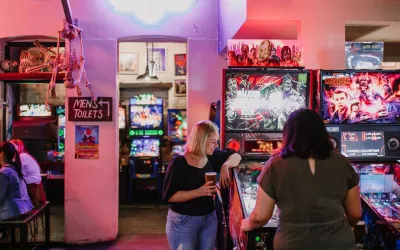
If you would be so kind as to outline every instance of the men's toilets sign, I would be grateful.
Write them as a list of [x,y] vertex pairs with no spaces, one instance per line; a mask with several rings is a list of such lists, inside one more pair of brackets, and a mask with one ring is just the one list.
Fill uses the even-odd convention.
[[112,97],[98,97],[95,102],[91,97],[68,97],[68,121],[90,121],[95,122],[108,121],[112,121]]

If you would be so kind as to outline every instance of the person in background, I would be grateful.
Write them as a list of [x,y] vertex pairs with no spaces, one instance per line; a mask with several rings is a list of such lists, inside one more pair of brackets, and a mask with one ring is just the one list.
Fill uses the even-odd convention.
[[322,120],[315,111],[308,109],[301,109],[291,113],[283,131],[283,143],[280,153],[275,155],[268,160],[258,179],[259,185],[255,207],[250,216],[242,221],[241,230],[246,231],[251,231],[266,224],[270,220],[276,203],[280,211],[278,228],[274,237],[273,249],[355,249],[355,238],[351,227],[356,225],[361,218],[362,211],[358,184],[359,176],[346,158],[340,154],[333,151],[328,134]]
[[218,146],[219,135],[217,126],[210,121],[200,121],[193,128],[188,138],[184,153],[176,156],[170,162],[166,173],[163,194],[163,199],[169,202],[169,209],[167,218],[166,231],[170,249],[196,250],[210,250],[214,249],[218,223],[215,211],[213,197],[216,191],[216,187],[212,181],[205,183],[205,173],[210,172],[220,172],[220,182],[223,187],[228,187],[230,180],[229,169],[238,165],[241,159],[240,155],[231,150],[223,151],[216,149]]
[[31,200],[33,205],[36,207],[46,202],[46,197],[42,183],[41,172],[41,168],[37,162],[27,151],[24,144],[20,139],[14,139],[10,141],[18,152],[20,157],[22,167],[22,171],[28,190],[29,196]]
[[27,188],[23,178],[23,175],[21,169],[21,164],[19,154],[10,142],[2,142],[0,145],[0,166],[1,164],[0,173],[0,221],[16,219],[20,215],[25,214],[33,209],[33,206],[28,195]]

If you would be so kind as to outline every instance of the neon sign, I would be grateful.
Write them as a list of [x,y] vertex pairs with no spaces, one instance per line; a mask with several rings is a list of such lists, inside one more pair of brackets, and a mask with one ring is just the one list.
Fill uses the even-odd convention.
[[185,12],[189,10],[195,1],[196,0],[107,0],[113,6],[115,10],[122,12],[126,12],[134,14],[136,17],[145,23],[151,25],[157,24],[158,22],[166,16]]

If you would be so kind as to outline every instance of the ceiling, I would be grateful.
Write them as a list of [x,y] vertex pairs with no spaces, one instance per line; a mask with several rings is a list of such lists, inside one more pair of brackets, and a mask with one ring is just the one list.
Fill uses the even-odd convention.
[[345,29],[346,37],[346,41],[373,41],[394,42],[400,42],[400,22],[398,21],[388,22],[390,21],[384,22],[347,22]]

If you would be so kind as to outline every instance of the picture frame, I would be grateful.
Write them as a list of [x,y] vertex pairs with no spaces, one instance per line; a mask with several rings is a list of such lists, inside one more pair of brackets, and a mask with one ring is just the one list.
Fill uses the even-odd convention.
[[[156,75],[161,73],[166,73],[168,68],[167,52],[167,48],[157,47],[153,48],[148,48],[147,51],[146,56],[149,63],[150,71],[150,75]],[[154,63],[151,67],[151,62],[153,59]]]
[[186,54],[175,54],[174,58],[175,66],[175,76],[186,76],[187,72]]
[[187,91],[186,80],[187,79],[176,79],[174,83],[174,93],[176,97],[182,97],[186,96]]
[[119,53],[119,64],[118,70],[119,68],[119,74],[123,74],[138,75],[139,67],[139,54],[137,53],[126,52],[123,52]]

